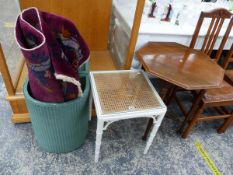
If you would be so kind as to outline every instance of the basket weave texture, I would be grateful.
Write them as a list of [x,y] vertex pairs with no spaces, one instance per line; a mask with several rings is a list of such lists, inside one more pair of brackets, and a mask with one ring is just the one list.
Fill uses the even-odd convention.
[[102,74],[100,73],[94,74],[94,77],[97,91],[99,98],[102,111],[103,114],[118,112],[138,111],[143,110],[156,108],[160,107],[160,103],[155,96],[153,91],[142,73],[134,72],[128,72],[122,73],[106,73]]

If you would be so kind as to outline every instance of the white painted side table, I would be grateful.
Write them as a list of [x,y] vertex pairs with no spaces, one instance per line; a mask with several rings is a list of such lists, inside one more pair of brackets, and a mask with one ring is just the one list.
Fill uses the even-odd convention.
[[98,162],[101,142],[102,138],[102,134],[105,129],[112,123],[116,121],[127,119],[138,118],[143,117],[152,118],[154,122],[151,132],[144,151],[144,154],[146,154],[154,138],[163,119],[166,112],[166,107],[151,83],[143,71],[139,70],[120,70],[116,71],[98,71],[90,73],[91,80],[92,94],[94,101],[96,109],[97,119],[96,142],[95,153],[95,162]]

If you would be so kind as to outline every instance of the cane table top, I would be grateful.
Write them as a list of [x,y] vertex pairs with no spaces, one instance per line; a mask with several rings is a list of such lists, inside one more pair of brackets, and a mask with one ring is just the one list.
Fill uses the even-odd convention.
[[111,71],[108,73],[93,73],[94,84],[98,97],[101,109],[103,114],[107,114],[111,113],[122,112],[139,111],[158,108],[161,107],[160,101],[159,101],[154,89],[152,89],[144,75],[141,71]]

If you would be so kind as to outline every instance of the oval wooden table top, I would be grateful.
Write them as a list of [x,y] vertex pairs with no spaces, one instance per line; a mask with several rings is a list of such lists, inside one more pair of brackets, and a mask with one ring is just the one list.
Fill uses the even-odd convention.
[[209,56],[200,51],[188,48],[188,47],[176,43],[168,42],[149,42],[136,52],[137,56],[140,62],[148,73],[149,73],[164,80],[183,88],[189,90],[206,89],[215,88],[219,87],[223,79],[224,75],[224,70],[213,60],[211,60]]

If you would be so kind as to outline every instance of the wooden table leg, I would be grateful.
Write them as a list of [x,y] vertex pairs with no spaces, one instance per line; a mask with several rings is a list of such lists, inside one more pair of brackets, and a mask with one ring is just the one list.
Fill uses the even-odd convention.
[[219,135],[220,134],[225,132],[228,127],[232,124],[233,124],[233,115],[232,113],[232,117],[231,117],[227,119],[226,120],[223,124],[218,130]]
[[197,104],[198,107],[192,118],[190,120],[188,125],[182,134],[182,138],[185,138],[183,139],[187,138],[188,135],[191,131],[194,126],[197,122],[199,117],[200,117],[200,115],[203,111],[205,107],[204,103],[200,102],[201,103]]
[[151,129],[151,128],[153,124],[153,120],[151,117],[148,122],[147,127],[145,131],[143,137],[142,135],[142,140],[146,141],[147,139],[148,134]]
[[[165,88],[161,90],[159,94],[162,98],[163,101],[167,101],[173,93],[176,88],[174,85],[172,88],[167,89]],[[146,141],[149,133],[151,129],[153,123],[153,119],[151,117],[148,122],[147,127],[145,131],[143,137],[142,135],[142,140]],[[165,91],[167,92],[164,92]]]
[[167,106],[168,105],[169,105],[173,99],[176,95],[176,93],[179,87],[175,86],[174,85],[171,89],[171,91],[165,102]]
[[185,119],[182,124],[179,130],[178,129],[178,133],[182,133],[187,123],[191,117],[195,110],[199,105],[198,105],[202,99],[204,95],[206,92],[206,90],[200,90],[200,91],[197,95],[193,101],[193,103],[189,111],[185,117]]
[[169,88],[164,98],[163,99],[164,102],[167,106],[169,102],[170,103],[172,97],[175,92],[176,88],[176,86],[172,86],[174,87]]

